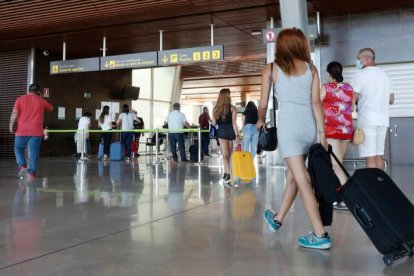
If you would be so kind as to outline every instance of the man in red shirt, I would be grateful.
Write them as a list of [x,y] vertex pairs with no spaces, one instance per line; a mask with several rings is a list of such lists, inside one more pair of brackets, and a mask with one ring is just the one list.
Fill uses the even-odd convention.
[[[18,170],[18,177],[22,179],[28,176],[34,177],[36,172],[36,166],[39,158],[41,142],[44,134],[43,127],[43,121],[44,111],[53,111],[53,106],[40,96],[40,87],[36,84],[31,84],[26,95],[18,97],[15,103],[10,119],[10,133],[15,134],[15,141],[14,148]],[[25,156],[25,151],[27,146],[29,149],[29,165],[28,170]]]
[[[210,114],[209,116],[209,111],[207,107],[205,107],[203,108],[203,112],[199,117],[199,123],[201,130],[209,130],[209,125],[211,121]],[[209,134],[208,132],[204,133],[204,131],[201,136],[201,145],[205,156],[210,156],[209,153],[208,149],[210,141]]]

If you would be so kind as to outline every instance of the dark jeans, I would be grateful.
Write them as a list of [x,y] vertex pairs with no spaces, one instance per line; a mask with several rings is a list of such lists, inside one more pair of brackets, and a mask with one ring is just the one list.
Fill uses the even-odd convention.
[[133,134],[130,132],[122,132],[121,135],[121,142],[123,145],[126,152],[126,157],[131,157],[131,150]]
[[103,131],[102,136],[104,147],[104,153],[105,155],[109,155],[110,147],[110,145],[112,141],[112,136],[113,136],[112,132],[104,132]]
[[37,163],[39,159],[40,153],[40,148],[43,137],[39,136],[15,136],[15,141],[14,148],[18,170],[22,166],[27,166],[27,162],[25,156],[25,151],[28,146],[29,163],[28,170],[30,174],[35,174],[36,170]]
[[182,133],[169,133],[168,136],[172,154],[173,154],[173,158],[174,160],[178,160],[177,152],[177,148],[176,147],[178,142],[178,146],[180,153],[181,161],[186,160],[186,156],[184,140],[184,134]]
[[208,155],[209,153],[208,149],[210,142],[210,138],[207,132],[207,134],[206,136],[203,132],[201,135],[201,147],[205,155]]

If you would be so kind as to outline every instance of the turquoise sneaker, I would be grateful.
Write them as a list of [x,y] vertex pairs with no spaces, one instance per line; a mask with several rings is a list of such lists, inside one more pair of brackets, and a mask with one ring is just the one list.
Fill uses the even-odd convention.
[[326,232],[320,237],[317,236],[314,232],[310,232],[309,234],[304,236],[300,236],[298,239],[298,244],[303,247],[307,248],[318,249],[328,249],[332,247],[332,243],[330,238],[327,232]]
[[283,224],[279,221],[274,219],[274,218],[277,213],[274,212],[269,209],[266,209],[264,213],[264,219],[268,228],[271,232],[276,232],[282,225]]

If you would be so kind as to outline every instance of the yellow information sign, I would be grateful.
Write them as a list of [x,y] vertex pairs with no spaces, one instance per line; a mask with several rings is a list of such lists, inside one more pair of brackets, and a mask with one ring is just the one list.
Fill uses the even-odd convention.
[[178,61],[178,55],[176,54],[171,54],[170,57],[170,62],[173,63],[177,63]]
[[193,55],[193,61],[200,61],[201,59],[201,53],[199,52],[194,52]]
[[190,48],[161,51],[158,52],[158,66],[164,66],[180,64],[187,64],[201,62],[205,62],[223,60],[224,56],[223,52],[224,48],[223,45],[214,45],[216,46],[211,46]]
[[203,60],[206,61],[210,60],[211,54],[210,56],[210,51],[203,51]]

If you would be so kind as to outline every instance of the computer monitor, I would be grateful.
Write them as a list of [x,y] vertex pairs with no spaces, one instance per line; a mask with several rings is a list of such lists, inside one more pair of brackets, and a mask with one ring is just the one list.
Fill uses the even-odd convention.
[[127,85],[125,85],[123,91],[123,96],[122,96],[124,100],[137,100],[139,97],[140,87],[133,86]]

